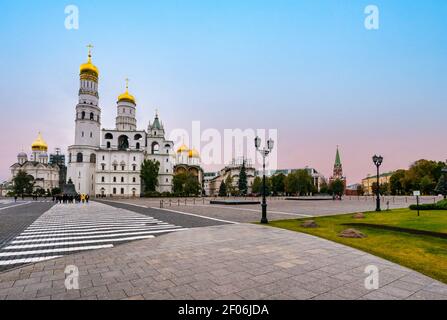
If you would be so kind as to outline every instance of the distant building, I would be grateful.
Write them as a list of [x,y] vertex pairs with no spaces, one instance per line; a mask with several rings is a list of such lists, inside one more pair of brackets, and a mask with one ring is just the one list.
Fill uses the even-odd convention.
[[359,190],[359,189],[363,188],[362,184],[356,183],[357,184],[353,184],[346,187],[346,195],[351,196],[356,196],[360,195]]
[[[205,182],[204,180],[205,187],[205,191],[207,196],[218,196],[220,186],[223,181],[225,181],[230,175],[233,179],[233,186],[236,190],[238,188],[239,176],[243,163],[245,163],[247,179],[248,194],[252,193],[252,185],[255,177],[256,171],[250,160],[243,158],[235,160],[234,158],[231,163],[221,170],[216,174],[210,173],[205,174]],[[214,175],[214,177],[211,176]]]
[[35,189],[51,190],[54,188],[59,187],[60,179],[59,175],[60,169],[57,164],[50,164],[47,152],[48,150],[48,146],[39,132],[38,138],[33,143],[31,147],[32,150],[29,159],[27,154],[24,152],[19,153],[17,157],[18,162],[11,166],[12,179],[21,171],[23,171],[34,178],[35,185]]
[[[365,195],[373,195],[373,184],[377,183],[377,175],[372,176],[370,175],[369,174],[366,178],[362,179],[362,184]],[[390,183],[390,179],[391,177],[394,173],[394,171],[385,173],[379,175],[379,184],[381,185]]]
[[193,175],[197,180],[199,184],[201,189],[203,189],[204,179],[204,173],[201,167],[201,161],[199,152],[195,148],[189,149],[184,143],[177,151],[174,168],[174,175],[175,175],[187,172]]
[[346,190],[347,182],[346,178],[343,174],[343,168],[342,166],[340,154],[338,146],[337,145],[336,157],[334,165],[333,174],[329,179],[329,184],[337,180],[341,180],[342,181],[344,185],[344,189]]

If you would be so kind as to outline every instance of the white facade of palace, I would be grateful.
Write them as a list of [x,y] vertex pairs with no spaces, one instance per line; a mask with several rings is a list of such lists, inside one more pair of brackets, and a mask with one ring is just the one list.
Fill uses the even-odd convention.
[[68,157],[67,180],[71,179],[78,193],[105,196],[130,197],[138,197],[142,193],[140,174],[141,165],[145,159],[155,160],[160,163],[157,192],[171,192],[175,158],[174,143],[165,139],[165,129],[157,114],[153,122],[149,124],[147,131],[137,129],[136,110],[137,105],[135,99],[129,92],[126,85],[126,92],[118,96],[116,124],[114,129],[101,129],[101,111],[98,90],[99,70],[91,63],[91,54],[89,53],[88,62],[80,66],[80,80],[79,101],[76,107],[75,132],[75,143],[68,148]]
[[59,181],[60,167],[54,164],[49,164],[48,146],[42,138],[41,134],[39,132],[38,138],[33,143],[31,147],[32,151],[29,158],[25,152],[20,152],[17,157],[17,162],[10,167],[12,176],[13,179],[20,171],[23,171],[34,178],[34,188],[36,189],[40,188],[46,191],[54,188],[59,187]]

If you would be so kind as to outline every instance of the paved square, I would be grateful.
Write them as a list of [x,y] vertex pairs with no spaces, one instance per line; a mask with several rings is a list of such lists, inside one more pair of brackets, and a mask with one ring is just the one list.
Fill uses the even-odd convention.
[[[182,232],[174,232],[154,238],[129,243],[112,248],[84,252],[34,264],[0,274],[0,299],[215,299],[447,299],[447,286],[423,275],[361,251],[312,236],[279,229],[249,224],[228,224],[216,226],[190,229]],[[364,283],[366,276],[365,267],[373,264],[379,268],[380,286],[378,290],[366,290]],[[73,265],[79,268],[79,290],[65,290],[65,267]]]

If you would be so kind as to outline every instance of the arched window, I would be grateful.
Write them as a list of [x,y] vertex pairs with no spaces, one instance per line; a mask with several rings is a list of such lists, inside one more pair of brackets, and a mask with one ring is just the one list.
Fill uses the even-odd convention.
[[121,177],[121,183],[124,183],[124,177]]
[[116,182],[117,180],[115,176],[113,179],[113,182]]
[[133,166],[133,171],[136,171],[137,166],[134,164],[133,164],[132,168]]
[[113,194],[116,194],[117,193],[116,190],[117,192],[116,188],[113,188]]
[[142,139],[142,135],[140,134],[136,134],[134,138],[135,141],[138,141]]
[[151,151],[152,149],[152,154],[158,154],[159,152],[159,144],[157,142],[153,142],[152,144]]
[[72,155],[73,154],[69,153],[69,163],[73,162],[72,161]]
[[96,154],[91,154],[90,157],[90,163],[96,163]]
[[105,183],[103,182],[105,182],[105,177],[102,177],[101,182]]
[[133,177],[133,183],[136,183],[136,179],[137,178]]
[[85,111],[82,111],[81,115],[81,119],[85,119],[86,114]]
[[94,120],[94,113],[92,113],[94,112],[90,113],[90,120]]
[[82,163],[83,161],[83,154],[82,153],[78,153],[77,156],[77,161],[78,163]]
[[138,143],[140,142],[136,143],[136,149],[139,150],[140,148],[140,143]]
[[105,139],[108,140],[112,140],[113,139],[113,135],[111,133],[107,133],[105,136]]
[[110,149],[111,147],[111,143],[109,142],[107,142],[107,149]]
[[118,138],[118,149],[121,150],[127,150],[129,147],[129,140],[127,136],[125,135],[123,135]]

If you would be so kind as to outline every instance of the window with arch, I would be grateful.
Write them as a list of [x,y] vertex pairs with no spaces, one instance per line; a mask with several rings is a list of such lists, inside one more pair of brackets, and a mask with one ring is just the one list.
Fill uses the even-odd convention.
[[72,155],[73,154],[69,153],[69,163],[73,162],[72,161]]
[[96,163],[96,154],[91,154],[90,157],[90,163]]
[[141,134],[137,134],[134,136],[134,140],[137,141],[142,140],[142,138],[143,138]]
[[118,138],[118,149],[121,150],[125,150],[129,148],[129,138],[125,135],[123,135]]
[[117,189],[115,188],[113,188],[113,194],[116,195],[117,191]]
[[111,143],[109,142],[107,142],[107,149],[110,149],[111,147]]
[[124,177],[121,177],[121,183],[124,183],[125,180]]
[[82,111],[81,115],[81,119],[85,119],[86,114],[85,111]]
[[105,170],[106,165],[104,164],[102,164],[101,167],[102,167],[102,171],[106,171]]
[[137,166],[135,165],[137,164],[134,164],[132,165],[133,171],[136,171]]
[[159,148],[160,150],[159,144],[157,142],[153,142],[151,148],[152,154],[158,154],[159,152]]
[[102,177],[101,179],[101,183],[102,181],[104,184],[105,180],[105,177]]
[[77,161],[78,163],[82,163],[83,161],[83,154],[82,153],[78,153],[77,156]]
[[112,140],[113,139],[113,135],[111,133],[107,133],[105,136],[105,139],[108,140]]
[[124,195],[125,191],[124,192],[124,188],[121,188],[121,195]]
[[141,147],[139,142],[137,142],[136,145],[136,149],[139,150],[140,150],[140,146]]
[[136,183],[136,178],[134,176],[132,181],[134,182],[132,183]]
[[94,120],[94,114],[92,111],[90,114],[90,120]]
[[116,177],[113,177],[113,182],[115,182],[116,184],[117,180]]

